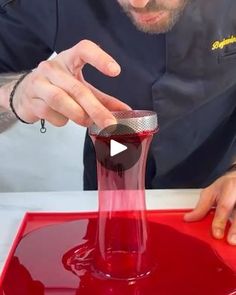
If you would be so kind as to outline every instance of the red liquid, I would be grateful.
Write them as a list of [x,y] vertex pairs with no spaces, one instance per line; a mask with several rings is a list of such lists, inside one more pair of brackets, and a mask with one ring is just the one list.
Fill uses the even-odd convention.
[[[213,250],[205,243],[197,239],[184,234],[166,225],[146,220],[144,181],[146,158],[148,149],[152,136],[151,132],[140,135],[142,146],[142,151],[140,159],[134,166],[127,170],[121,164],[117,170],[107,170],[98,162],[99,204],[99,218],[82,219],[78,221],[59,224],[45,227],[34,231],[24,237],[19,244],[4,280],[2,295],[57,294],[91,295],[89,294],[140,295],[233,295],[236,290],[236,277],[235,272],[222,262]],[[137,138],[131,136],[125,137],[112,137],[123,144],[136,144]],[[110,138],[98,138],[106,145],[110,144]]]
[[[114,135],[107,137],[92,137],[93,142],[99,143],[102,147],[107,146],[109,150],[111,138],[127,146],[129,151],[125,159],[122,155],[120,164],[112,167],[117,167],[117,169],[111,170],[106,168],[104,164],[109,161],[111,163],[113,160],[107,152],[106,154],[108,158],[104,157],[103,162],[97,162],[97,167],[99,194],[99,218],[97,234],[97,240],[95,252],[95,260],[94,267],[101,276],[114,279],[134,279],[148,275],[155,266],[149,254],[150,243],[149,230],[146,220],[146,212],[144,184],[147,152],[154,132],[148,132],[140,134],[122,136]],[[131,167],[126,170],[126,163],[135,153],[136,148],[141,148],[140,159]],[[117,223],[117,217],[120,213],[126,219],[126,223]],[[95,143],[95,147],[97,155],[101,150]]]
[[131,280],[148,275],[155,266],[152,260],[150,244],[151,243],[148,224],[146,222],[146,211],[138,211],[108,212],[103,211],[99,213],[99,217],[95,253],[95,258],[94,267],[96,272],[100,273],[100,276],[113,279],[127,279]]
[[[113,294],[130,295],[224,295],[235,294],[236,288],[236,273],[226,265],[223,262],[208,244],[190,236],[184,234],[168,226],[149,221],[149,236],[151,241],[149,250],[152,260],[156,267],[149,276],[134,281],[122,280],[101,279],[94,271],[97,224],[97,218],[90,218],[43,227],[32,232],[23,237],[16,250],[3,283],[3,291],[0,295],[40,295],[45,294],[90,295],[94,294],[103,295]],[[76,251],[80,253],[81,261],[74,261],[74,274],[71,270],[72,260],[68,267],[68,260]],[[129,263],[134,263],[129,257],[126,262],[123,256],[121,266],[120,261],[115,256],[117,267],[121,269],[126,268]],[[112,221],[123,227],[127,224],[127,219],[117,218]],[[107,235],[112,234],[106,231]]]
[[[109,154],[103,159],[102,163],[97,162],[98,186],[99,192],[113,190],[138,190],[145,191],[145,178],[146,162],[148,150],[153,137],[153,132],[148,132],[150,133],[135,134],[135,136],[129,135],[125,136],[121,136],[115,135],[108,137],[99,137],[91,136],[94,143],[96,141],[101,143],[104,148],[109,149],[111,140],[114,140],[128,147],[132,151],[129,153],[127,153],[127,158],[123,156],[122,161],[129,161],[134,162],[129,158],[132,158],[132,152],[136,147],[137,149],[141,147],[141,153],[140,157],[136,163],[130,169],[125,169],[125,162],[123,167],[121,162],[117,169],[118,170],[109,170],[104,167],[106,162],[112,162],[112,159]],[[101,153],[100,148],[96,153]],[[135,207],[130,209],[135,210]],[[120,209],[123,209],[121,205]]]

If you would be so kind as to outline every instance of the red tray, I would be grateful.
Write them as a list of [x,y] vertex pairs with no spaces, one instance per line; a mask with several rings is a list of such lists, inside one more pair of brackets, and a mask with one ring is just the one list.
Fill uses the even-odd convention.
[[[224,262],[227,265],[236,273],[236,248],[227,244],[226,240],[216,240],[212,238],[211,231],[211,225],[214,212],[210,212],[208,216],[200,222],[192,223],[185,223],[183,220],[183,214],[187,212],[186,210],[155,210],[151,211],[148,211],[148,220],[154,222],[158,222],[158,224],[169,226],[179,232],[189,236],[194,237],[210,245],[218,255]],[[92,212],[90,213],[26,213],[9,254],[3,269],[0,279],[0,295],[5,294],[2,290],[3,283],[17,247],[22,238],[38,229],[51,225],[54,225],[72,221],[97,217],[97,212]],[[236,281],[235,283],[235,291],[236,289]],[[17,294],[25,294],[20,292]]]

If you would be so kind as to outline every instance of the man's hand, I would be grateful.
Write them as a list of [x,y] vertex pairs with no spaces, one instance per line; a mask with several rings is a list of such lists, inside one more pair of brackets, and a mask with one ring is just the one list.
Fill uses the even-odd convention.
[[[95,122],[99,127],[103,128],[116,123],[116,120],[110,111],[129,110],[128,106],[117,99],[106,94],[100,91],[85,81],[83,77],[82,70],[85,64],[91,65],[104,74],[111,77],[115,77],[119,75],[121,70],[117,62],[97,45],[92,42],[87,40],[83,40],[70,49],[60,53],[53,59],[49,61],[42,61],[39,65],[31,74],[26,77],[18,87],[14,97],[14,106],[19,117],[28,122],[35,122],[40,119],[45,119],[56,126],[62,126],[66,124],[69,119],[83,126],[88,126]],[[9,88],[9,91],[13,88]]]
[[192,212],[188,213],[184,216],[185,221],[191,222],[200,220],[208,213],[212,206],[216,205],[216,210],[212,225],[212,232],[213,236],[217,239],[222,239],[226,233],[225,233],[227,221],[228,221],[229,217],[232,217],[232,223],[229,230],[227,234],[227,241],[232,245],[236,245],[236,207],[235,209],[236,201],[236,171],[232,172],[229,172],[217,180],[211,185],[203,190],[200,197],[199,201],[196,207]]

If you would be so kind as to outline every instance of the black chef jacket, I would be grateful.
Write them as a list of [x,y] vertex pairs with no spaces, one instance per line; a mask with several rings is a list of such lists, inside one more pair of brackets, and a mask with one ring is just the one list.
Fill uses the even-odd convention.
[[[146,188],[172,188],[203,187],[208,185],[225,172],[232,162],[236,160],[236,21],[235,17],[236,5],[235,0],[216,0],[212,1],[198,0],[191,0],[180,20],[171,32],[164,35],[150,35],[137,31],[115,0],[0,0],[0,72],[17,71],[35,68],[40,61],[47,58],[54,50],[58,53],[74,45],[85,38],[97,43],[117,60],[123,69],[121,75],[116,78],[108,78],[87,65],[84,73],[87,80],[98,88],[126,102],[134,109],[152,109],[158,113],[160,130],[154,138],[148,157],[146,180]],[[84,154],[84,189],[96,189],[95,155],[91,140],[86,135]]]

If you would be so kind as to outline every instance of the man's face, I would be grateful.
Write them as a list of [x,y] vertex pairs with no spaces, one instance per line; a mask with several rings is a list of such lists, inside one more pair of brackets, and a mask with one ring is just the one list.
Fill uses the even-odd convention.
[[168,32],[175,25],[179,18],[186,5],[190,0],[117,0],[122,7],[126,13],[131,19],[135,26],[140,30],[144,32],[153,34],[164,33]]

